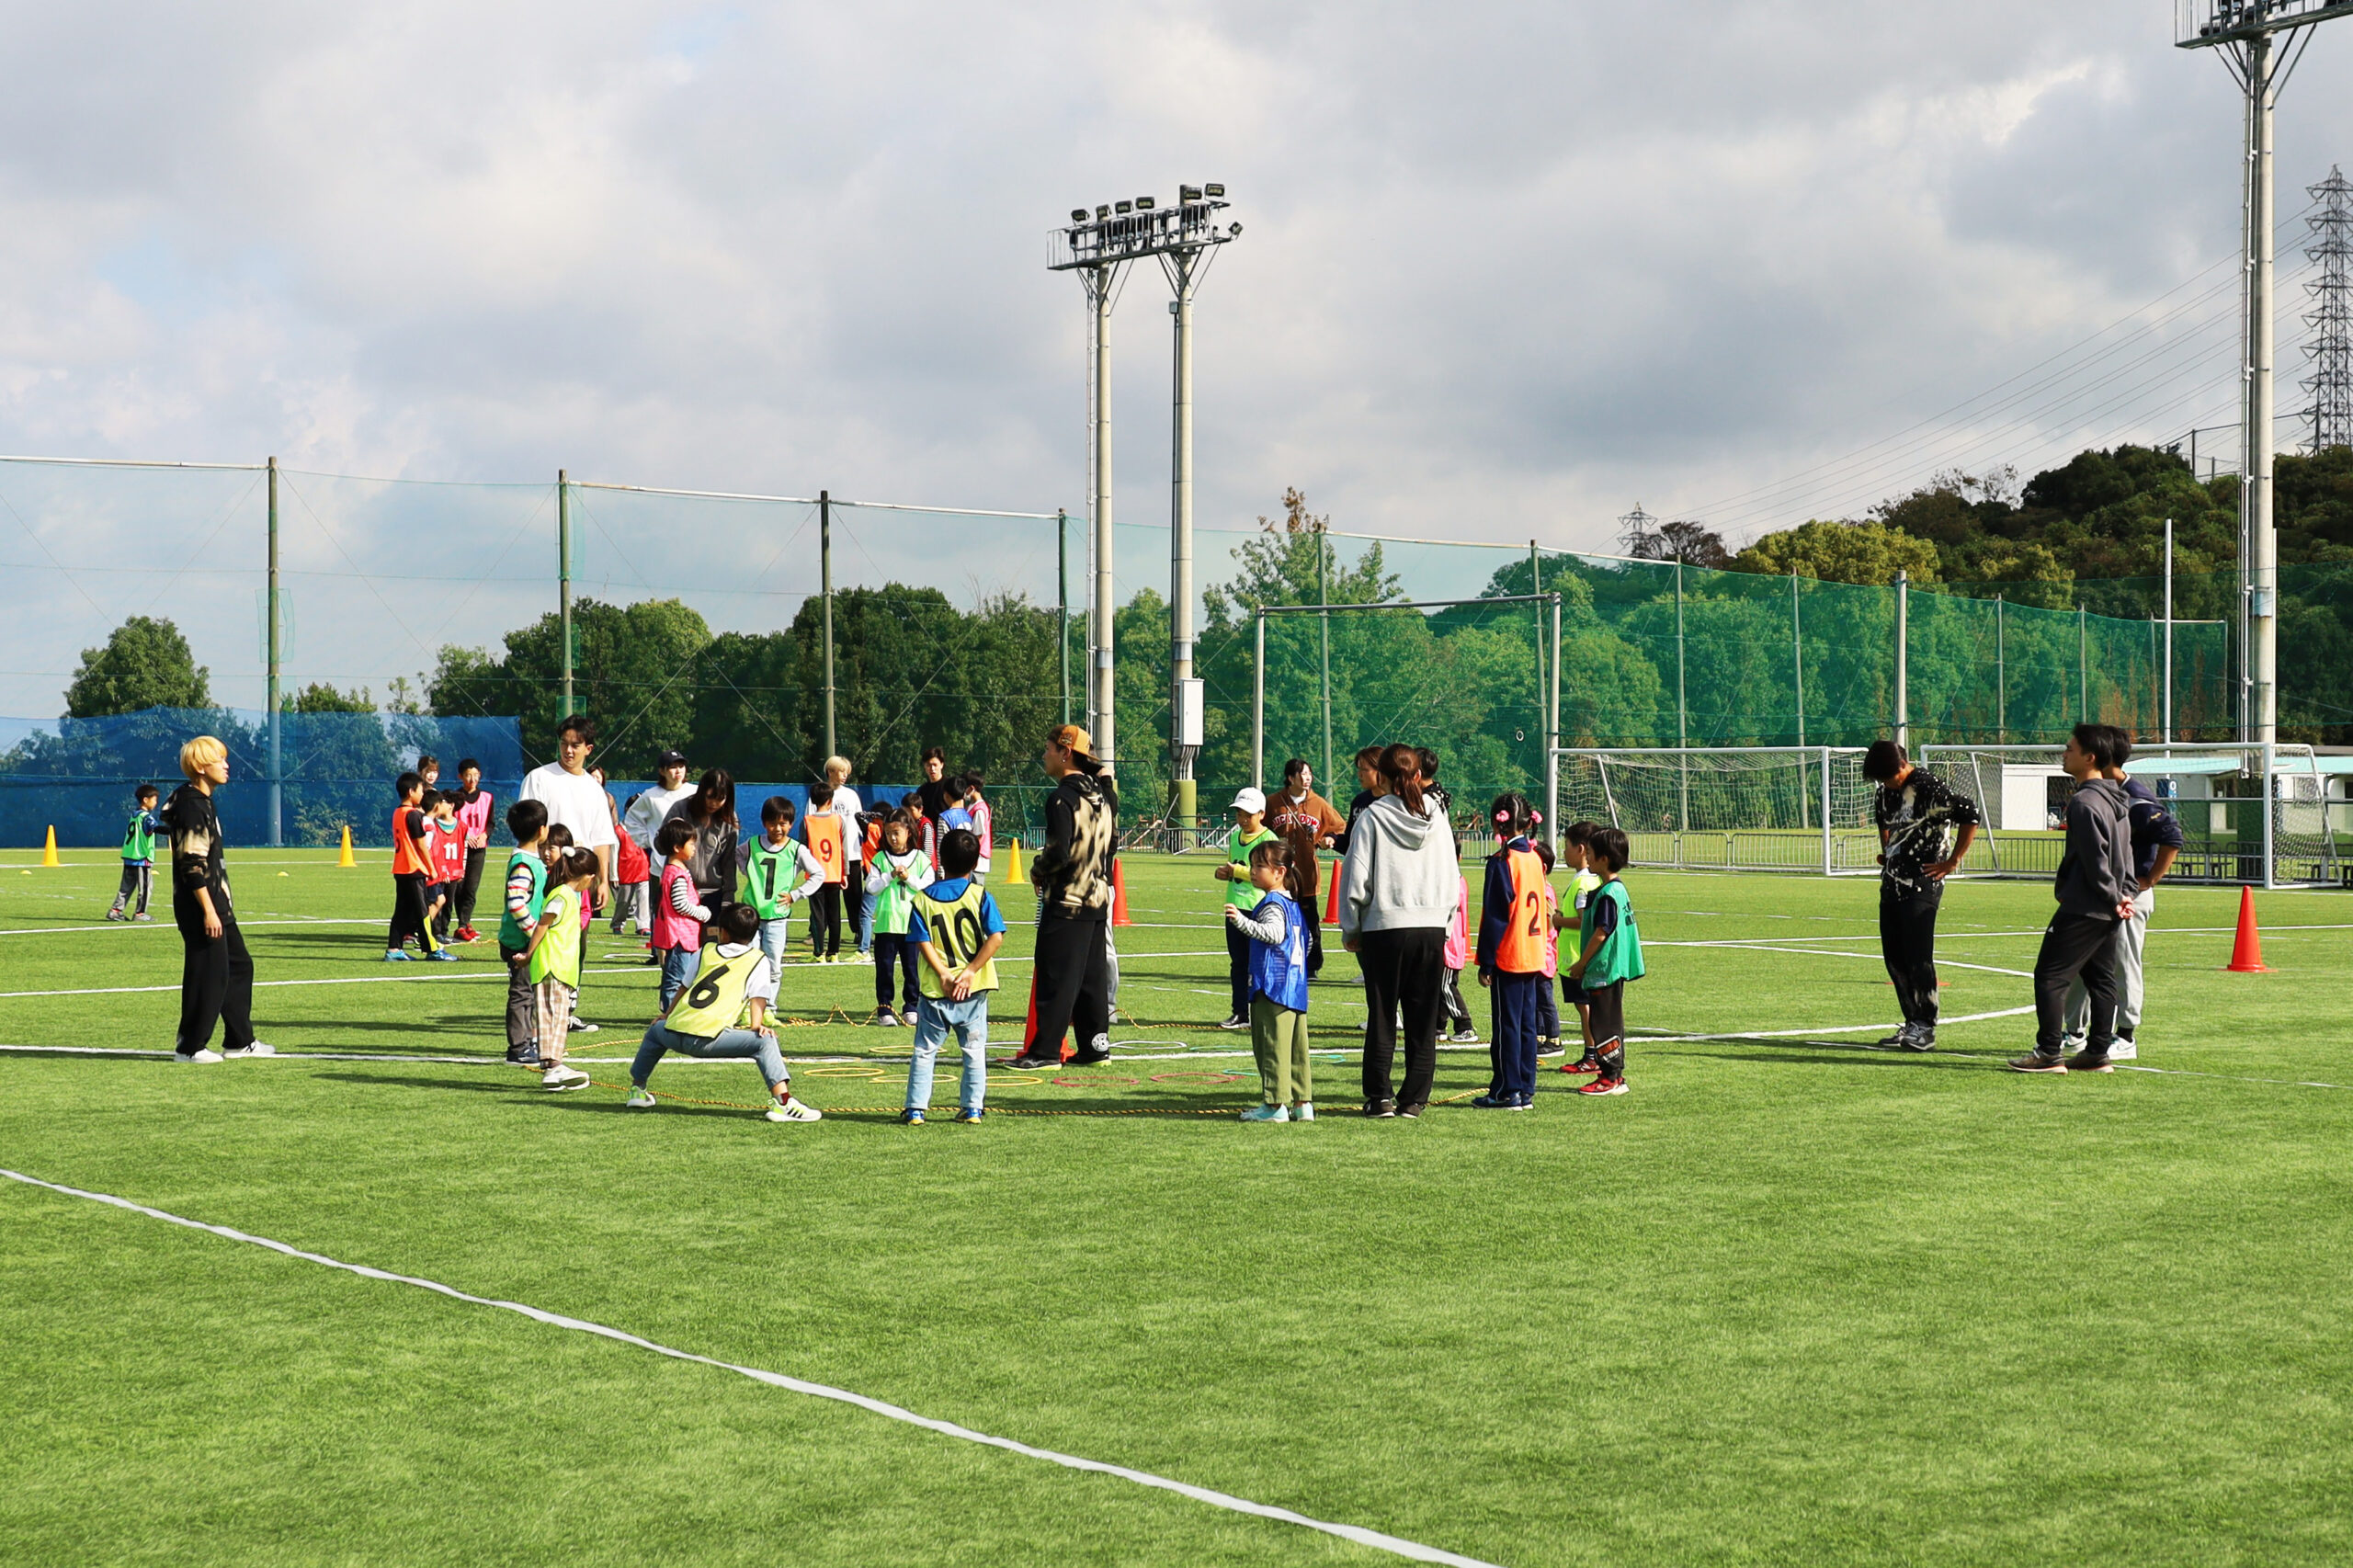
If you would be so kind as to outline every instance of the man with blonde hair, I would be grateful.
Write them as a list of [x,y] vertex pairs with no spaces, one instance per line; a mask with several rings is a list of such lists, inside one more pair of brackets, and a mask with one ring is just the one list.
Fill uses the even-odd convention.
[[[255,968],[235,920],[225,869],[225,846],[212,796],[214,789],[229,780],[227,747],[216,737],[202,734],[183,744],[179,760],[188,782],[174,792],[161,812],[169,839],[174,917],[184,945],[181,1015],[174,1049],[177,1062],[213,1064],[230,1057],[274,1056],[273,1048],[255,1039],[250,1017]],[[214,1051],[209,1044],[216,1025],[223,1028],[225,1051]]]

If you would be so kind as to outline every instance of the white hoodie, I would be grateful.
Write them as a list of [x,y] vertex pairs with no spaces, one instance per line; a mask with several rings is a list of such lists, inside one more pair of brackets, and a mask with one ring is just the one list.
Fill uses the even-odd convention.
[[1462,883],[1450,830],[1432,801],[1428,815],[1415,815],[1397,796],[1382,796],[1361,812],[1351,831],[1342,875],[1343,891],[1337,916],[1344,940],[1367,931],[1421,928],[1444,929],[1450,925]]

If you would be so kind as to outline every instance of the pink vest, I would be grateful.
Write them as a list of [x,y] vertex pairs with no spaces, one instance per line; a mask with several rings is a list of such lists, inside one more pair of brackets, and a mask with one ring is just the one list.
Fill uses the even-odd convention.
[[462,830],[468,847],[480,847],[486,844],[491,824],[493,798],[489,790],[478,790],[472,804],[460,803],[455,809],[455,816]]
[[1458,899],[1442,949],[1443,964],[1449,970],[1460,971],[1466,966],[1469,956],[1467,927],[1467,881],[1458,876]]
[[657,949],[699,950],[701,937],[700,926],[689,916],[678,915],[672,909],[670,891],[675,882],[685,883],[691,903],[694,889],[690,872],[682,865],[669,863],[665,866],[656,892],[651,929],[652,944]]

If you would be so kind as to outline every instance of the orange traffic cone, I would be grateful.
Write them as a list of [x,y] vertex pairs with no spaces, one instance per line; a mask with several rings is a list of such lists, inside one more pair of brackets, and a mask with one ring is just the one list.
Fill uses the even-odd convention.
[[1115,858],[1113,871],[1113,897],[1110,925],[1114,927],[1128,926],[1133,924],[1128,911],[1122,867]]
[[2267,966],[2263,963],[2251,887],[2243,887],[2233,953],[2226,972],[2268,972]]
[[1326,926],[1338,926],[1337,906],[1341,897],[1341,862],[1336,860],[1332,863],[1329,885],[1324,903],[1322,923]]

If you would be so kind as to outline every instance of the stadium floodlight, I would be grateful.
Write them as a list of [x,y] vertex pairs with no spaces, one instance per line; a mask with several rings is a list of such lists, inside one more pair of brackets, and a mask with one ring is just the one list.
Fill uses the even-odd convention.
[[1192,335],[1191,310],[1196,289],[1217,248],[1238,237],[1240,225],[1221,226],[1217,216],[1227,209],[1223,185],[1180,186],[1177,204],[1162,210],[1150,196],[1115,203],[1112,212],[1050,231],[1050,270],[1078,272],[1095,313],[1091,382],[1095,582],[1090,628],[1089,725],[1106,765],[1115,760],[1112,665],[1113,597],[1111,516],[1108,320],[1121,271],[1128,263],[1156,258],[1174,288],[1175,352],[1172,445],[1171,679],[1171,815],[1187,826],[1196,822],[1197,801],[1193,769],[1199,742],[1188,740],[1179,721],[1194,670]]
[[1073,209],[1070,215],[1073,223],[1082,223],[1086,222],[1088,215],[1086,209]]
[[2277,744],[2277,540],[2274,522],[2273,356],[2274,348],[2273,118],[2279,95],[2311,40],[2313,25],[2353,14],[2353,0],[2176,0],[2177,48],[2219,50],[2245,96],[2244,196],[2245,285],[2242,362],[2240,739]]

